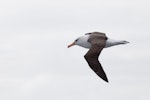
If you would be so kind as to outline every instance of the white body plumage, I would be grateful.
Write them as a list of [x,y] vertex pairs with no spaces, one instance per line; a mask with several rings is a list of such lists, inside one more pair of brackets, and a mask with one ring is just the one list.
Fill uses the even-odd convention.
[[[91,35],[86,35],[79,37],[75,42],[75,44],[85,48],[91,48],[91,45],[88,41],[88,40],[90,36]],[[108,38],[105,45],[105,48],[117,45],[121,44],[125,44],[130,42],[119,40],[115,40]]]

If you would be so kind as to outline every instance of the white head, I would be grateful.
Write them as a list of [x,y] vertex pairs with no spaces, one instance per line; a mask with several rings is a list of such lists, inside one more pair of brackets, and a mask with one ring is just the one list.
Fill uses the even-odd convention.
[[68,48],[72,46],[76,45],[86,48],[90,48],[91,46],[92,45],[88,42],[89,36],[90,35],[85,35],[83,36],[82,36],[76,39],[72,44],[68,45]]

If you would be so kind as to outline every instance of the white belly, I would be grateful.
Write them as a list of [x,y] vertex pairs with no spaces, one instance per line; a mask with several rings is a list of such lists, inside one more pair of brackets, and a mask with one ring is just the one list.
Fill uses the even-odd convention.
[[[83,38],[79,40],[81,40],[79,44],[79,46],[81,46],[85,48],[91,48],[91,44],[88,42],[87,42],[89,38],[89,36],[87,35],[83,37],[81,37]],[[108,38],[105,45],[105,48],[110,47],[116,45],[117,41],[113,40],[109,38]]]
[[105,48],[113,46],[118,44],[118,41],[108,38],[106,42]]

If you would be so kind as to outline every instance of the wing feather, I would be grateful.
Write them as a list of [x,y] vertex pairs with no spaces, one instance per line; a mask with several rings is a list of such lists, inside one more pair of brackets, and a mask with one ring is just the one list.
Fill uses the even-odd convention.
[[92,46],[91,47],[84,57],[85,57],[86,60],[92,70],[101,78],[107,82],[108,82],[107,76],[106,75],[99,61],[98,62],[98,58],[101,52],[105,46],[106,41],[106,37],[105,34],[101,33],[103,34],[96,33],[92,33],[89,39],[89,43],[90,42]]

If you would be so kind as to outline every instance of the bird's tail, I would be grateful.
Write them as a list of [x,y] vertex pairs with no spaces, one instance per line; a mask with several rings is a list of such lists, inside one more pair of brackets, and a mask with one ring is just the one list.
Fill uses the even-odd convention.
[[126,41],[122,40],[124,41],[120,41],[119,44],[126,44],[131,42]]

